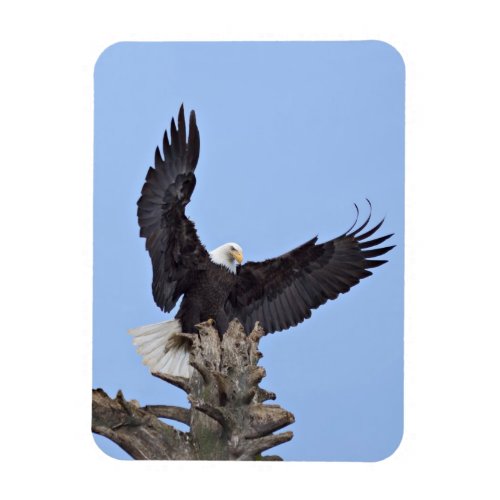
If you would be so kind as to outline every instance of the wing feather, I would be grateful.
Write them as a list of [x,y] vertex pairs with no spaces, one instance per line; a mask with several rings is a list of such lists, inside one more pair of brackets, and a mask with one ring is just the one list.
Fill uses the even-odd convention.
[[170,141],[166,130],[163,136],[163,157],[158,146],[154,155],[154,167],[149,167],[138,203],[138,218],[140,229],[140,236],[146,238],[146,247],[151,258],[153,270],[152,290],[155,302],[163,310],[168,312],[172,309],[179,298],[185,291],[194,273],[208,262],[208,253],[200,241],[193,223],[185,216],[185,207],[189,202],[196,183],[194,172],[198,161],[200,144],[195,112],[191,111],[189,122],[189,134],[187,139],[183,105],[179,111],[177,128],[173,117],[170,124]]
[[276,258],[260,262],[249,262],[239,268],[236,285],[230,297],[228,311],[232,316],[238,318],[249,331],[256,321],[260,322],[265,330],[269,333],[286,329],[299,323],[310,316],[312,310],[348,291],[362,280],[373,273],[367,269],[379,266],[388,261],[372,259],[388,253],[395,246],[375,247],[390,238],[392,234],[368,240],[382,226],[383,220],[370,229],[365,230],[371,219],[371,203],[370,214],[364,222],[355,229],[356,222],[347,233],[321,244],[317,244],[317,236],[295,249]]

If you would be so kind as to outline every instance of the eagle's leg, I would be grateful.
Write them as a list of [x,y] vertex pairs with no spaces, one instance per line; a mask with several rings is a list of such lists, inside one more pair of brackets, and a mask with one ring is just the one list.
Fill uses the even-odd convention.
[[201,320],[200,323],[216,328],[221,334],[226,331],[229,325],[226,314],[218,312],[210,316],[206,319]]
[[222,340],[222,336],[221,329],[219,326],[219,323],[214,319],[215,318],[209,317],[204,324],[209,326],[215,328],[219,335],[219,339]]

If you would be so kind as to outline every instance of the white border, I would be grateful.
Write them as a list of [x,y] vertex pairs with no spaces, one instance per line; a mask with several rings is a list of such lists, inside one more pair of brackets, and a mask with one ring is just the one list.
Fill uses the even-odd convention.
[[[5,143],[2,147],[3,283],[7,305],[3,329],[3,455],[9,460],[4,490],[13,489],[21,498],[44,492],[57,499],[72,495],[121,498],[185,495],[221,498],[230,490],[225,481],[235,481],[241,498],[290,494],[348,499],[448,498],[455,494],[470,498],[498,498],[499,393],[498,333],[493,333],[497,298],[488,286],[499,282],[495,255],[499,224],[487,218],[496,207],[496,180],[492,176],[499,166],[497,117],[499,113],[498,29],[492,3],[425,2],[357,1],[341,3],[311,0],[307,2],[256,0],[248,3],[228,1],[57,2],[22,2],[2,9],[2,130]],[[92,123],[93,66],[100,52],[113,42],[131,40],[195,40],[384,40],[397,48],[404,58],[407,73],[406,142],[406,285],[405,434],[399,450],[385,461],[371,464],[327,463],[248,464],[119,462],[100,453],[90,437],[91,331]]]

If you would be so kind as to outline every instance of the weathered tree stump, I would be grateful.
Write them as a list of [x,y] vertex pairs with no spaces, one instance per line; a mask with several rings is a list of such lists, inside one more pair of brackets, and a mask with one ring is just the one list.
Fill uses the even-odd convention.
[[[292,439],[292,432],[272,433],[294,422],[294,415],[277,405],[263,403],[275,399],[275,395],[260,388],[259,384],[265,375],[265,370],[257,364],[262,355],[258,350],[258,344],[265,331],[257,324],[248,336],[241,325],[237,320],[231,322],[222,338],[210,322],[199,324],[199,334],[178,334],[192,341],[190,363],[194,368],[191,378],[175,377],[159,373],[152,374],[185,391],[191,404],[191,409],[161,405],[141,406],[135,401],[126,401],[120,391],[113,400],[101,389],[93,390],[93,409],[92,432],[108,437],[136,459],[195,460],[281,460],[276,456],[261,457],[262,452]],[[159,418],[175,420],[189,425],[189,432],[181,432]]]

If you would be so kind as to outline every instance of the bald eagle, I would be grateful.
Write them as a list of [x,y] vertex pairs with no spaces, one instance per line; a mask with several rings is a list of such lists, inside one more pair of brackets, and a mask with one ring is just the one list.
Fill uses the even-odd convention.
[[373,274],[369,270],[388,261],[375,258],[387,253],[394,246],[377,247],[393,234],[369,239],[382,225],[382,221],[366,231],[370,216],[356,229],[357,220],[346,233],[318,245],[315,237],[283,255],[260,262],[243,263],[243,250],[236,242],[226,243],[209,252],[200,241],[193,222],[185,216],[185,210],[196,184],[195,172],[200,150],[200,142],[195,113],[191,111],[189,119],[189,132],[187,136],[183,105],[178,114],[177,127],[172,117],[170,131],[170,141],[166,130],[163,139],[163,154],[156,148],[154,166],[149,168],[138,203],[138,219],[141,237],[145,238],[153,269],[152,290],[155,303],[163,312],[170,312],[181,297],[183,297],[175,319],[130,330],[138,351],[151,370],[189,378],[192,372],[189,362],[189,343],[176,333],[195,333],[197,324],[212,318],[221,334],[225,332],[231,319],[238,318],[248,333],[258,320],[267,333],[285,330],[300,323],[311,316],[312,310],[348,291],[362,279]]

